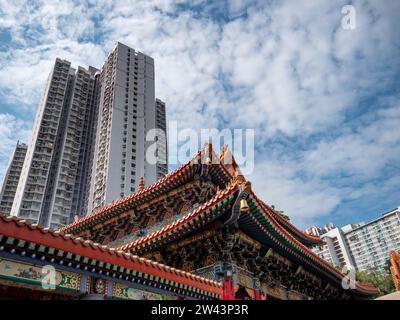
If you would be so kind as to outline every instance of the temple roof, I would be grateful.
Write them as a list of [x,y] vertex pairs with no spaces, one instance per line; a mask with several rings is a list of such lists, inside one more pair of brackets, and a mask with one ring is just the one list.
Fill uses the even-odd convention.
[[[336,283],[341,285],[342,280],[345,276],[335,268],[315,254],[284,227],[276,221],[277,214],[267,209],[266,205],[260,201],[252,191],[248,189],[249,195],[248,201],[250,205],[250,212],[241,214],[238,219],[239,225],[246,233],[265,245],[272,246],[285,255],[290,257],[295,260]],[[179,238],[216,220],[225,212],[227,208],[231,208],[235,200],[234,194],[240,192],[240,185],[237,183],[232,183],[224,190],[217,194],[214,198],[175,221],[158,230],[151,233],[128,244],[119,247],[118,249],[125,251],[143,254],[151,250],[172,242]],[[371,285],[352,282],[354,290],[357,294],[366,295],[378,295],[380,291]]]
[[[60,231],[76,234],[75,233],[106,221],[119,214],[145,202],[149,202],[159,196],[175,188],[183,183],[192,179],[199,165],[204,164],[209,156],[212,162],[210,173],[222,189],[235,179],[239,178],[244,179],[239,167],[236,162],[234,157],[226,146],[223,147],[219,156],[216,155],[210,144],[206,144],[206,146],[201,150],[189,161],[185,164],[161,179],[141,190],[121,198],[115,200],[106,206],[96,209],[92,212],[84,217],[72,223],[61,228]],[[264,203],[265,207],[275,218],[281,225],[291,233],[302,243],[308,246],[312,246],[323,242],[319,237],[306,234],[298,229],[276,212]],[[229,161],[225,160],[229,157]]]
[[292,224],[288,221],[280,214],[274,210],[269,206],[266,204],[261,200],[259,200],[265,210],[269,212],[275,219],[279,224],[294,236],[297,240],[305,245],[310,246],[324,243],[323,242],[323,241],[320,237],[316,236],[310,235],[298,229]]
[[[305,264],[335,280],[336,282],[341,284],[345,276],[330,264],[311,251],[307,246],[302,243],[292,234],[275,220],[276,216],[275,217],[266,209],[265,205],[259,200],[255,194],[251,190],[250,198],[251,206],[256,211],[250,220],[245,215],[244,220],[252,222],[249,223],[260,228],[267,238],[271,238],[275,241],[278,248],[285,246],[285,250],[291,255],[298,258]],[[373,286],[374,285],[354,282],[350,279],[348,279],[350,287],[353,287],[357,293],[368,295],[378,295],[380,291]]]
[[4,250],[5,246],[16,248],[19,250],[30,251],[30,254],[41,255],[43,259],[59,259],[74,264],[79,263],[80,268],[88,267],[99,272],[99,271],[110,272],[125,278],[134,276],[140,278],[146,279],[147,283],[162,284],[168,284],[171,286],[206,297],[214,298],[219,297],[222,293],[222,285],[218,282],[214,281],[146,259],[137,256],[126,252],[77,237],[47,228],[43,228],[36,224],[32,224],[25,220],[21,220],[11,216],[0,215],[0,250]]
[[[104,207],[96,210],[87,216],[75,222],[60,229],[60,233],[69,233],[76,234],[107,221],[142,204],[149,203],[181,185],[191,181],[199,170],[206,170],[219,189],[213,197],[197,207],[191,209],[176,220],[168,223],[159,229],[118,248],[117,252],[128,252],[142,254],[171,242],[189,233],[204,227],[226,215],[220,222],[225,223],[237,222],[242,231],[266,247],[273,248],[283,256],[303,266],[313,273],[340,287],[345,276],[328,263],[312,252],[308,247],[322,242],[319,238],[306,234],[295,227],[278,213],[257,197],[251,189],[251,183],[246,180],[230,151],[225,146],[218,157],[214,152],[209,144],[201,150],[187,163],[169,174],[164,178],[133,194],[116,200]],[[351,291],[359,295],[378,295],[380,291],[370,285],[350,282]],[[241,213],[237,208],[237,200],[241,194],[245,194],[250,211]],[[233,160],[228,163],[227,158]],[[228,211],[231,215],[226,217]]]
[[152,246],[159,246],[166,242],[170,242],[186,232],[200,228],[218,217],[217,213],[221,213],[221,209],[230,206],[234,200],[233,194],[240,189],[236,184],[232,184],[220,192],[213,198],[209,201],[173,222],[156,231],[125,245],[117,248],[124,251],[136,250],[146,247],[146,249]]
[[[163,178],[139,191],[118,199],[103,207],[96,209],[92,212],[84,217],[72,223],[61,228],[60,231],[72,233],[78,232],[78,231],[100,223],[122,212],[126,211],[135,206],[145,202],[149,202],[159,196],[173,189],[192,178],[196,172],[198,166],[205,162],[204,158],[206,154],[204,149],[196,154],[193,158],[184,165],[173,171]],[[220,162],[214,152],[212,157],[213,161],[217,162],[217,165],[212,165],[211,173],[215,179],[216,183],[223,187],[228,184],[232,177],[226,169]]]

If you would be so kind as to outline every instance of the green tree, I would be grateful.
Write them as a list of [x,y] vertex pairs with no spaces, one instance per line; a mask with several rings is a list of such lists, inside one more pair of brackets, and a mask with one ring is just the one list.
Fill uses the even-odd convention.
[[388,294],[394,292],[395,290],[392,277],[390,271],[386,267],[383,271],[375,268],[371,268],[365,271],[361,271],[356,273],[356,280],[363,283],[371,283],[383,293]]

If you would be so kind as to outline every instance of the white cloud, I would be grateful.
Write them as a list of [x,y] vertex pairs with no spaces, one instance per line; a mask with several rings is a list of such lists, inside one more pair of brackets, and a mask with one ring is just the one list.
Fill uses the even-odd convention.
[[[400,178],[398,174],[392,175],[393,170],[398,173],[398,160],[400,156],[400,132],[398,128],[400,120],[400,103],[389,100],[385,102],[386,108],[376,111],[367,124],[360,125],[355,131],[344,129],[342,134],[334,138],[324,137],[314,146],[301,151],[299,149],[290,155],[266,149],[263,153],[265,159],[256,163],[257,171],[249,178],[254,182],[254,186],[266,200],[287,211],[296,223],[304,227],[325,215],[326,217],[340,204],[343,199],[350,200],[362,199],[366,197],[374,198],[378,195],[390,195],[397,191],[396,183]],[[383,173],[390,168],[390,174]],[[385,199],[380,200],[385,203]]]
[[315,217],[327,216],[341,201],[340,192],[329,184],[318,179],[303,180],[300,176],[296,161],[285,161],[272,157],[268,159],[256,162],[257,171],[252,175],[248,177],[252,182],[253,188],[262,199],[268,204],[275,205],[276,209],[285,211],[290,217],[295,224],[304,227],[314,221]]
[[69,40],[61,40],[53,45],[42,45],[31,48],[24,48],[12,50],[10,52],[0,53],[0,93],[10,102],[14,104],[23,111],[27,109],[31,110],[31,115],[35,114],[37,107],[40,95],[46,79],[57,57],[71,61],[74,66],[81,65],[85,66],[90,65],[97,65],[100,60],[104,59],[105,55],[103,51],[99,45],[88,43],[79,43]]
[[[371,180],[382,178],[382,173],[399,155],[398,136],[394,117],[398,116],[398,97],[394,96],[389,109],[375,112],[363,111],[361,106],[385,89],[392,87],[400,62],[399,57],[399,22],[396,15],[400,10],[400,1],[381,1],[353,0],[357,16],[357,30],[346,31],[341,28],[341,8],[347,1],[324,2],[320,1],[274,1],[268,2],[230,1],[213,4],[202,1],[192,1],[188,4],[181,1],[105,1],[45,1],[38,2],[3,0],[0,10],[0,28],[11,34],[13,47],[0,53],[0,96],[20,110],[28,110],[34,115],[44,80],[56,57],[67,59],[74,64],[101,66],[107,53],[116,41],[120,41],[154,57],[156,65],[156,95],[167,102],[168,119],[178,121],[182,127],[203,128],[226,126],[233,128],[255,128],[257,148],[264,150],[256,164],[255,187],[264,193],[265,199],[274,202],[298,220],[302,217],[308,221],[322,214],[328,214],[345,198],[358,190],[364,195],[363,184],[368,185]],[[365,124],[361,121],[348,122],[349,114],[365,113],[374,117]],[[281,152],[269,152],[268,145],[277,139],[300,141],[302,146],[291,143],[274,144]],[[230,20],[224,23],[220,18],[210,16],[213,11],[223,15],[226,11]],[[207,5],[203,12],[189,10]],[[176,11],[176,4],[180,4],[180,10]],[[334,184],[340,183],[340,191]]]

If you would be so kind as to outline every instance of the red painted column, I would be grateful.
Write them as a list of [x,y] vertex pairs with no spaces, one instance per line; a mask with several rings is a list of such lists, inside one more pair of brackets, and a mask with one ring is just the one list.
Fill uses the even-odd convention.
[[262,300],[261,293],[262,292],[258,289],[254,289],[254,294],[255,300]]
[[222,300],[235,300],[234,294],[234,290],[233,281],[232,279],[227,278],[223,280],[223,291]]

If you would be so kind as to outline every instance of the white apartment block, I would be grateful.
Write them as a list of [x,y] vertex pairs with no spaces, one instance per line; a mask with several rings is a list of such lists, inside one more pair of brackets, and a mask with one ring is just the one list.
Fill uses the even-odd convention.
[[15,150],[11,159],[5,176],[0,195],[0,213],[10,214],[16,191],[21,173],[27,149],[27,145],[18,141]]
[[154,145],[155,141],[146,141],[146,134],[152,129],[165,128],[165,106],[160,100],[156,106],[154,76],[154,60],[150,57],[118,42],[109,55],[101,71],[100,83],[101,89],[96,138],[90,188],[88,211],[103,206],[119,197],[129,194],[137,190],[140,179],[142,176],[146,185],[154,182],[167,170],[157,169],[157,164],[166,157],[166,141],[157,141],[157,147],[160,160],[153,163],[147,161],[146,154],[150,147]]
[[341,267],[354,268],[355,266],[347,245],[346,242],[343,230],[341,228],[333,227],[320,234],[313,233],[314,235],[318,235],[324,240],[324,244],[313,248],[313,252],[332,265],[336,267]]
[[[11,212],[12,215],[27,219],[45,226],[55,228],[70,222],[75,213],[77,197],[83,196],[85,187],[81,187],[78,175],[87,164],[83,155],[86,151],[83,144],[92,129],[86,126],[88,113],[93,112],[93,87],[95,83],[95,76],[93,67],[90,72],[80,66],[77,71],[71,67],[68,61],[57,59],[46,83],[35,121],[31,139],[27,151]],[[77,186],[83,190],[76,194]]]
[[307,233],[319,236],[324,240],[324,244],[313,248],[314,253],[318,254],[321,258],[335,266],[346,267],[353,266],[358,271],[365,271],[371,269],[383,270],[386,266],[391,251],[400,251],[400,208],[396,208],[384,214],[380,217],[368,223],[362,223],[349,225],[339,228],[333,226],[321,228],[314,226],[307,229]]
[[[131,193],[137,190],[141,176],[147,186],[167,174],[167,148],[165,103],[155,98],[154,77],[154,62],[152,58],[122,44],[118,43],[109,55],[101,71],[93,67],[72,69],[69,61],[57,59],[45,85],[34,124],[32,135],[20,173],[20,178],[13,197],[13,203],[8,197],[6,205],[12,208],[3,210],[17,216],[48,227],[57,228],[71,222],[75,216],[81,216],[120,197]],[[147,161],[146,154],[153,152],[155,161]],[[155,137],[149,140],[146,136],[148,132],[156,132]],[[15,178],[9,177],[14,180],[3,185],[15,185]]]
[[357,270],[362,271],[374,268],[382,270],[386,267],[390,251],[400,251],[400,208],[397,208],[385,213],[381,217],[352,230],[347,232],[345,236]]

